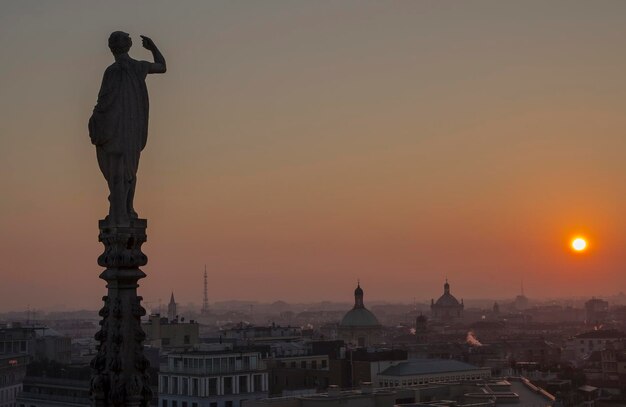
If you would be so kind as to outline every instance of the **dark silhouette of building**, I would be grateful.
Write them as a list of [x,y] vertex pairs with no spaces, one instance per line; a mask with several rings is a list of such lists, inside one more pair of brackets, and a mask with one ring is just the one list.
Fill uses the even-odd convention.
[[359,282],[354,292],[355,302],[353,309],[347,312],[341,321],[338,330],[339,338],[343,340],[347,343],[361,347],[368,346],[379,342],[381,338],[381,325],[375,315],[364,306],[364,292]]
[[462,300],[460,303],[450,292],[450,285],[447,279],[444,285],[444,291],[443,295],[439,297],[437,301],[431,300],[431,311],[433,319],[443,321],[460,320],[463,316],[464,305]]

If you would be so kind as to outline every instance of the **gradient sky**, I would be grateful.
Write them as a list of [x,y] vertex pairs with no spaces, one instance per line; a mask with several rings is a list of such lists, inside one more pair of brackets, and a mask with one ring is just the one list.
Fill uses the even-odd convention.
[[[357,278],[361,279],[368,300],[410,301],[437,298],[448,275],[455,296],[504,298],[517,295],[522,277],[529,298],[614,294],[626,284],[626,2],[622,1],[296,1],[15,1],[0,2],[0,311],[55,306],[98,308],[105,289],[96,260],[103,247],[97,242],[97,221],[107,213],[107,190],[88,137],[87,125],[105,67],[113,61],[106,44],[110,31],[127,30],[136,42],[130,54],[140,60],[151,56],[140,47],[139,34],[151,36],[167,58],[168,74],[147,79],[151,101],[149,141],[141,159],[135,207],[149,220],[146,274],[139,291],[147,301],[166,300],[173,289],[180,303],[201,302],[203,264],[208,264],[210,301],[235,298],[274,301],[350,300]],[[590,251],[574,256],[567,248],[568,239],[578,232],[590,237]]]

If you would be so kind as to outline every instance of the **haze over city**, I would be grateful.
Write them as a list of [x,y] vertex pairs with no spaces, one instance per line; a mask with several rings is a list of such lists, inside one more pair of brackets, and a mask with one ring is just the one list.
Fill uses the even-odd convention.
[[[169,59],[167,76],[147,79],[151,100],[149,141],[139,168],[136,208],[148,220],[148,242],[142,247],[150,259],[139,291],[148,302],[167,298],[173,289],[181,303],[202,301],[203,269],[208,266],[210,301],[233,299],[299,302],[328,300],[350,302],[358,278],[367,289],[368,301],[410,302],[437,299],[447,276],[458,298],[514,298],[523,279],[528,298],[615,295],[625,287],[626,107],[626,2],[541,1],[421,2],[317,1],[62,2],[9,1],[0,5],[0,142],[0,279],[0,312],[32,308],[99,308],[104,288],[95,259],[103,250],[97,239],[97,220],[107,215],[106,189],[86,130],[105,66],[113,62],[105,41],[113,29],[126,30],[135,41],[130,53],[136,59],[149,59],[138,35],[150,35]],[[575,253],[569,244],[578,235],[587,238],[587,251]]]

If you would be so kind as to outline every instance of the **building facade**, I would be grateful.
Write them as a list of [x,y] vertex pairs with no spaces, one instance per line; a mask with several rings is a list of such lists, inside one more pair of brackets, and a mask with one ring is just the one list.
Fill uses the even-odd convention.
[[90,407],[92,404],[90,396],[89,380],[75,380],[62,378],[46,377],[26,377],[23,385],[23,389],[19,394],[17,400],[17,407]]
[[565,344],[563,354],[566,359],[572,361],[580,361],[586,358],[594,352],[605,350],[608,344],[617,342],[621,340],[626,339],[626,335],[621,331],[610,329],[605,330],[595,330],[579,334],[567,340]]
[[250,348],[235,348],[229,345],[215,345],[219,349],[201,350],[169,354],[166,363],[162,364],[159,375],[159,407],[240,407],[242,400],[246,400],[267,397],[269,385],[268,372],[265,361],[268,353]]
[[199,343],[199,324],[192,320],[188,322],[173,320],[168,321],[168,318],[161,317],[160,314],[154,314],[149,316],[148,321],[142,324],[142,328],[146,334],[146,344],[158,348],[190,348]]
[[0,326],[0,407],[16,407],[16,398],[18,394],[22,389],[23,384],[23,380],[26,375],[27,365],[31,362],[35,352],[36,335],[34,329],[29,327],[23,327],[18,324]]

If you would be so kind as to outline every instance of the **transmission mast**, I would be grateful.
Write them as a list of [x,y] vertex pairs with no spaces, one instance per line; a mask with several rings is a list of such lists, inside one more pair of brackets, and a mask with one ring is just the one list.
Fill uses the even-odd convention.
[[201,309],[202,314],[208,314],[209,310],[208,295],[208,277],[206,268],[205,264],[204,271],[204,291],[203,302],[202,311]]

